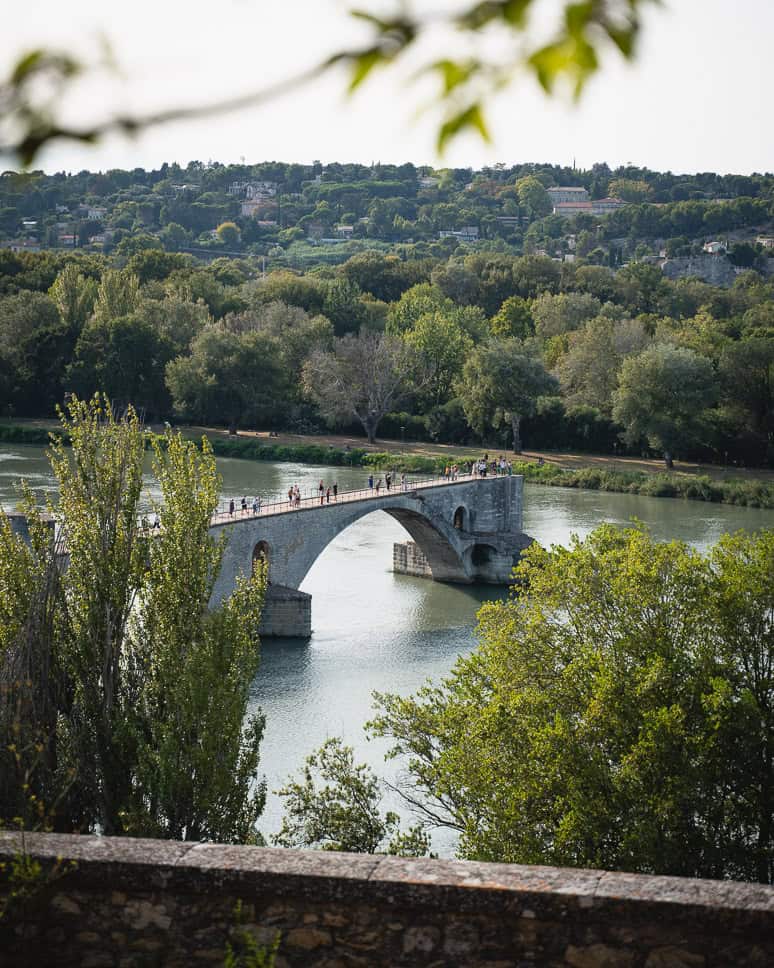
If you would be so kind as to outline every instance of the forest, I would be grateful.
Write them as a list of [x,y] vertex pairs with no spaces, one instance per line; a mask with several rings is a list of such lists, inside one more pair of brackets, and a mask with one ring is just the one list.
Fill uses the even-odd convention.
[[[39,245],[0,249],[0,412],[3,417],[48,417],[69,392],[84,398],[103,390],[118,407],[131,403],[148,419],[312,434],[333,428],[369,436],[536,449],[648,454],[768,467],[774,457],[774,304],[767,232],[774,204],[772,176],[673,175],[598,165],[586,173],[552,166],[437,171],[404,166],[194,165],[56,176],[6,173],[0,178],[0,223],[11,232],[22,213],[37,226]],[[569,184],[618,203],[604,217],[548,215],[549,188]],[[716,286],[692,275],[671,279],[653,252],[725,265],[731,281]],[[56,223],[70,228],[71,245],[47,245],[44,237]],[[438,235],[463,225],[472,242]],[[722,251],[703,253],[707,238],[723,239]],[[322,233],[352,228],[349,240],[316,235]],[[95,217],[66,224],[65,211]]]

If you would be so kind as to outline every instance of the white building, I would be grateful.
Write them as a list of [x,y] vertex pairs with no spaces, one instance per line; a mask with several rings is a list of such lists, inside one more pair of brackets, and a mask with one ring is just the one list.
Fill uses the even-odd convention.
[[704,244],[702,248],[703,252],[710,254],[720,254],[725,252],[725,246],[723,242],[717,241],[711,241]]
[[585,202],[589,200],[588,192],[584,187],[578,186],[557,186],[546,189],[549,197],[555,206],[561,203],[580,202]]
[[479,235],[478,227],[474,226],[468,226],[453,230],[443,230],[439,232],[439,239],[448,238],[455,238],[461,242],[473,242],[478,241]]

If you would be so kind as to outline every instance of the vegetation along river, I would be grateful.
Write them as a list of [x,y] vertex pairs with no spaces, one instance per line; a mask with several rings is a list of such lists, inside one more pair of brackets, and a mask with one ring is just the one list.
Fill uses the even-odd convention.
[[[262,825],[265,834],[277,830],[281,815],[281,799],[272,794],[289,773],[298,771],[306,755],[329,736],[342,736],[356,748],[358,760],[369,762],[379,774],[393,780],[399,765],[383,762],[385,743],[367,740],[361,727],[371,714],[371,691],[413,692],[429,678],[437,680],[449,671],[456,657],[475,648],[475,611],[486,598],[505,593],[503,589],[444,585],[391,573],[392,544],[407,537],[400,525],[380,511],[355,523],[330,544],[311,570],[301,588],[313,595],[313,635],[310,641],[265,641],[262,646],[263,659],[252,695],[268,717],[261,762],[270,790]],[[723,532],[774,528],[774,511],[680,500],[526,485],[524,529],[542,544],[567,543],[572,532],[583,536],[604,520],[623,525],[635,517],[649,526],[657,540],[679,538],[705,551]],[[334,468],[218,459],[224,499],[282,494],[295,482],[303,490],[313,490],[321,479],[344,490],[364,485],[368,473],[362,469]],[[15,506],[17,481],[23,477],[41,494],[55,490],[42,447],[3,444],[0,448],[0,502],[7,510]],[[442,853],[451,852],[452,841],[439,835],[434,846]]]

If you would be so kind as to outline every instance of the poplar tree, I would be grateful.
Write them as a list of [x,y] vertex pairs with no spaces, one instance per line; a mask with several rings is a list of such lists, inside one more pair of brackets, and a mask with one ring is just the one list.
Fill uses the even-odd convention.
[[1,814],[15,817],[20,777],[28,785],[21,800],[45,802],[51,825],[60,830],[230,841],[250,841],[265,798],[256,774],[264,719],[258,714],[246,720],[248,692],[258,666],[258,628],[265,585],[262,571],[242,581],[220,610],[209,611],[210,594],[220,568],[223,547],[209,535],[209,520],[218,503],[219,479],[206,440],[201,449],[171,432],[154,442],[154,470],[161,490],[160,531],[151,533],[142,525],[143,465],[147,436],[131,407],[120,417],[98,396],[88,403],[71,399],[61,422],[71,446],[55,438],[49,454],[59,490],[58,504],[49,508],[57,523],[56,539],[28,495],[25,507],[30,524],[31,544],[12,534],[8,519],[0,517],[0,676],[0,725],[18,739],[11,756],[0,758]]

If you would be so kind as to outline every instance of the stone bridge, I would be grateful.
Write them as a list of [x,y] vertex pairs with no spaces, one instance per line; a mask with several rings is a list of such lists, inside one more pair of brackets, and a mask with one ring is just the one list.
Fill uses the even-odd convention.
[[488,478],[466,478],[407,484],[407,490],[380,491],[366,490],[339,494],[335,502],[322,505],[315,499],[306,499],[299,508],[291,508],[288,502],[264,507],[259,514],[218,515],[210,529],[214,536],[228,535],[220,576],[213,592],[213,605],[230,595],[238,576],[250,573],[256,560],[266,559],[269,569],[269,584],[262,634],[307,637],[311,634],[311,596],[297,590],[315,561],[334,538],[361,517],[381,509],[403,525],[419,549],[427,575],[437,581],[467,583],[478,581],[501,584],[508,583],[514,563],[531,539],[522,532],[523,478],[518,475]]

